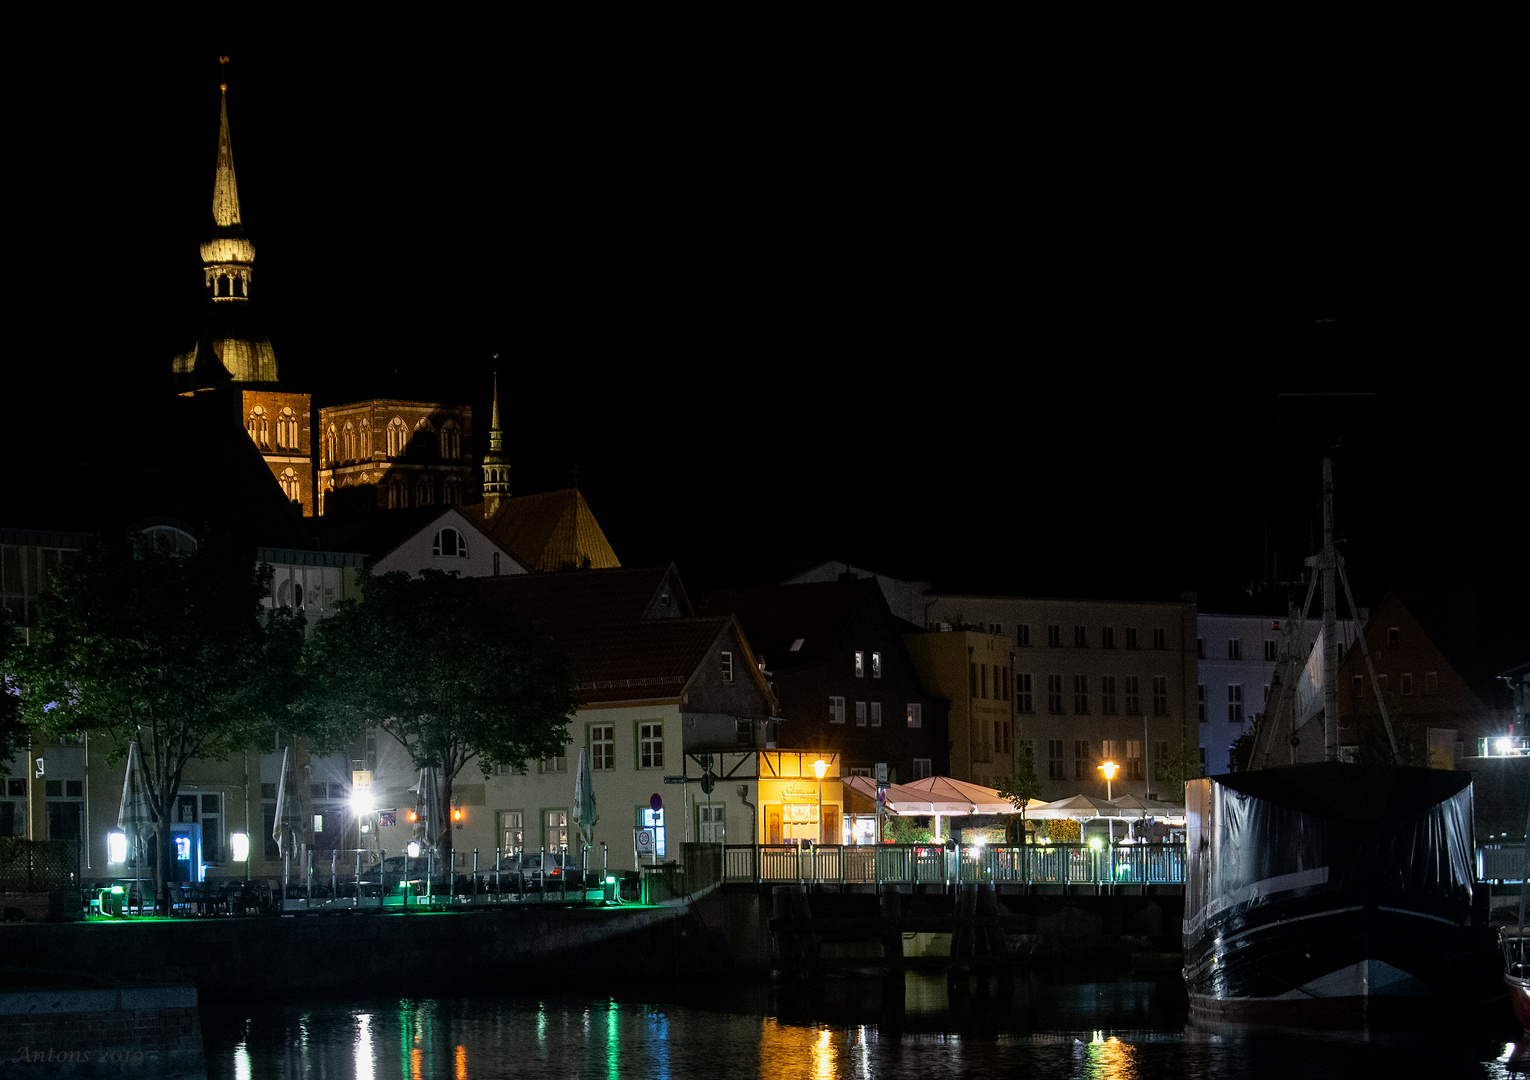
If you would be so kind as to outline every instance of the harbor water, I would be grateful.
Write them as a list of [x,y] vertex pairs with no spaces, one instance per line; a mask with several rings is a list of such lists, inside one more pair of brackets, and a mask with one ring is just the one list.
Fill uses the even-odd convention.
[[262,1080],[303,1077],[324,1080],[491,1080],[495,1078],[580,1077],[698,1080],[722,1077],[911,1078],[1049,1077],[1100,1080],[1254,1077],[1344,1078],[1395,1076],[1500,1078],[1511,1076],[1518,1029],[1504,1000],[1448,1011],[1406,1030],[1338,1033],[1248,1028],[1204,1029],[1190,1023],[1177,972],[1146,975],[1028,975],[1011,989],[969,987],[953,997],[941,975],[907,974],[899,984],[847,979],[796,989],[721,983],[607,993],[541,992],[508,984],[499,996],[209,1002],[203,1008],[204,1043],[211,1080]]

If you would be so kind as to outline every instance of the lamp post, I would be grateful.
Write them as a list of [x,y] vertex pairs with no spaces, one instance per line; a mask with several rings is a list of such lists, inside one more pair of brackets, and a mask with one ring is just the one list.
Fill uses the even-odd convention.
[[822,782],[829,764],[820,757],[812,766],[817,778],[818,826],[818,843],[822,844],[823,832],[822,805]]
[[[1111,782],[1117,770],[1118,766],[1112,761],[1107,760],[1097,767],[1104,773],[1107,784],[1107,801],[1111,801]],[[1113,818],[1108,823],[1110,842],[1113,848],[1114,841],[1113,832]]]

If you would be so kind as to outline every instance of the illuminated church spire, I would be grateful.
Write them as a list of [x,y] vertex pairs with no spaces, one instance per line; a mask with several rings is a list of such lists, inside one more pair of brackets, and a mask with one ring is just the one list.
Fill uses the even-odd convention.
[[[191,349],[176,356],[172,367],[177,380],[196,390],[226,382],[272,384],[278,383],[278,364],[272,345],[249,313],[255,247],[244,234],[231,142],[226,81],[220,84],[220,118],[210,228],[200,250],[211,313],[201,340]],[[220,57],[220,64],[227,64],[228,57]]]
[[[496,371],[494,375],[490,436],[490,447],[483,459],[483,490],[486,517],[492,517],[499,509],[501,501],[510,498],[509,461],[503,450],[503,439],[499,415]],[[499,354],[494,354],[497,362]]]

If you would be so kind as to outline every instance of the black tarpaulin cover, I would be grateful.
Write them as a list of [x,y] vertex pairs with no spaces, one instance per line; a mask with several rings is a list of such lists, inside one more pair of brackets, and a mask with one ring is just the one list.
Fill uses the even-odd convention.
[[1257,908],[1306,896],[1346,894],[1346,901],[1361,904],[1397,904],[1453,920],[1469,915],[1474,880],[1471,773],[1412,768],[1321,763],[1210,777],[1187,785],[1187,823],[1190,869],[1186,900],[1186,940],[1233,914],[1252,916]]

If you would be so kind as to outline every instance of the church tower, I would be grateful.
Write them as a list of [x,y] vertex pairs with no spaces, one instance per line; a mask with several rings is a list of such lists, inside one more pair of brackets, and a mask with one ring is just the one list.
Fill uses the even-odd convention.
[[510,498],[510,467],[508,459],[503,450],[503,439],[499,415],[496,371],[494,376],[490,436],[490,448],[482,462],[484,509],[487,516],[492,517],[499,509],[502,501]]
[[311,451],[311,395],[290,392],[280,385],[277,355],[251,307],[255,245],[245,236],[233,159],[225,82],[220,84],[220,119],[210,228],[200,250],[207,293],[206,321],[195,345],[174,357],[171,369],[176,388],[184,394],[217,396],[235,410],[287,497],[311,516],[314,512],[314,472]]

